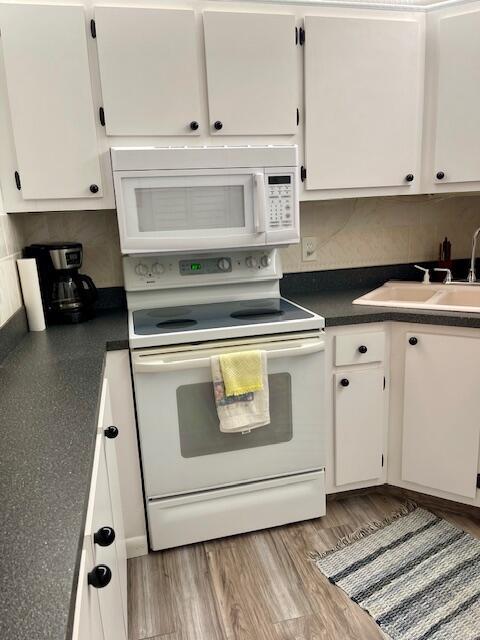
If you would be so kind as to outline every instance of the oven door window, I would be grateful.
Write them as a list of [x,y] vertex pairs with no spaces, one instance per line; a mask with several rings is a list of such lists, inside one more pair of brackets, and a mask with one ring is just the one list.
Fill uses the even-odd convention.
[[291,377],[289,373],[269,374],[270,413],[271,421],[269,425],[255,429],[248,433],[237,433],[227,434],[220,431],[217,413],[212,391],[212,382],[205,382],[180,386],[177,390],[177,405],[181,456],[185,458],[190,458],[282,443],[290,441],[293,434]]

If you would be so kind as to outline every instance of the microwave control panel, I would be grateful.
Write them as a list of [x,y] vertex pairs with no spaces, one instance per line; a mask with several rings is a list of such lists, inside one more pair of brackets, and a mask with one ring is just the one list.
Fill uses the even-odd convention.
[[293,175],[267,175],[267,213],[268,225],[270,229],[274,229],[289,228],[293,226],[295,213],[294,208],[294,197]]

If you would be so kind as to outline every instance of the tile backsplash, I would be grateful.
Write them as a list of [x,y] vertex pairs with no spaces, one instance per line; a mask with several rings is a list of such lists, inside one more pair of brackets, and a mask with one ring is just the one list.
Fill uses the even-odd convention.
[[21,254],[22,241],[18,222],[15,217],[5,214],[0,194],[0,327],[2,327],[21,306],[22,302],[16,260]]
[[[317,260],[302,262],[301,244],[282,249],[282,263],[285,272],[310,271],[434,260],[438,257],[438,244],[447,234],[452,242],[452,258],[469,257],[472,233],[480,224],[480,194],[368,198],[301,203],[301,236],[314,236],[317,240]],[[80,241],[84,247],[84,260],[82,271],[90,275],[99,287],[119,286],[123,283],[117,223],[115,211],[77,211],[79,212],[14,214],[8,217],[15,219],[14,228],[20,228],[24,243],[48,241]]]

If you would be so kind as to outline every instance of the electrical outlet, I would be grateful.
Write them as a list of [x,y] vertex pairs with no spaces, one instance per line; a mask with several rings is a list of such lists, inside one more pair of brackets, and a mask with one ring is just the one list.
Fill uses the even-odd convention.
[[316,237],[312,236],[306,236],[302,238],[302,261],[315,261],[317,258],[317,241]]

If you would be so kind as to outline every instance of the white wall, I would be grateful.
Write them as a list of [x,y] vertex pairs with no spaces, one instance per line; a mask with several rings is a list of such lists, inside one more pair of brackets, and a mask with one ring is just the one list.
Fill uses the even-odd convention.
[[[446,234],[451,239],[453,259],[469,257],[472,232],[480,225],[480,194],[465,195],[435,195],[350,199],[301,203],[301,235],[317,237],[317,261],[302,262],[300,244],[282,250],[282,261],[285,272],[309,271],[433,260],[438,259],[438,245]],[[19,221],[25,243],[48,241],[81,241],[84,245],[84,260],[83,271],[92,277],[99,287],[120,286],[123,281],[115,211],[82,211],[80,212],[17,214],[11,216]]]
[[19,252],[22,246],[21,236],[19,230],[19,225],[14,216],[10,216],[5,213],[2,197],[0,191],[0,327],[4,325],[21,306],[22,302],[16,264],[16,259],[21,256]]

